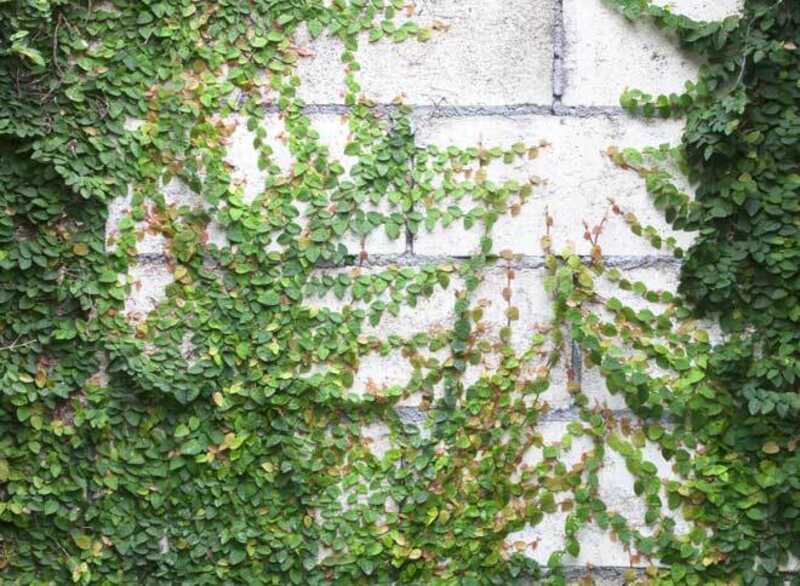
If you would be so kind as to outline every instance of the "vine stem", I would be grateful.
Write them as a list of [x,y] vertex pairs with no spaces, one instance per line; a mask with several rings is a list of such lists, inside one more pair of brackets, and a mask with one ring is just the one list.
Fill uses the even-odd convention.
[[12,350],[24,347],[33,344],[36,340],[31,340],[27,342],[21,344],[17,344],[19,336],[13,343],[7,346],[0,347],[0,351]]

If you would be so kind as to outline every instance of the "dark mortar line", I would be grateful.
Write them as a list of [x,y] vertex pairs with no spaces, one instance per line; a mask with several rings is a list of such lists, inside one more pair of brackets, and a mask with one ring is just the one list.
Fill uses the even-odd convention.
[[551,83],[553,97],[552,108],[552,113],[555,114],[561,109],[562,98],[566,82],[566,78],[564,62],[566,53],[566,39],[563,0],[556,0],[554,3],[554,14],[552,30],[553,46],[553,59]]
[[[350,262],[338,265],[323,263],[319,263],[319,268],[344,268],[360,266],[365,267],[405,266],[410,267],[420,267],[438,264],[460,264],[473,260],[473,256],[443,255],[417,255],[406,252],[402,254],[377,254],[368,256],[362,261],[356,253]],[[630,269],[680,267],[682,263],[681,259],[670,256],[646,255],[642,256],[604,256],[605,266],[623,269]],[[510,263],[511,268],[544,268],[546,260],[546,256],[530,255],[521,255],[516,257]],[[153,253],[139,255],[137,259],[139,264],[145,265],[156,264],[166,264],[167,258],[164,254]],[[593,261],[590,255],[583,255],[579,258],[587,265]],[[503,267],[508,266],[508,261],[498,258],[498,265],[502,260]]]
[[160,253],[147,253],[143,254],[136,255],[137,264],[144,265],[162,264],[166,264],[167,260],[167,255]]
[[405,255],[412,256],[414,255],[414,235],[412,230],[410,226],[406,220],[405,227]]
[[[497,106],[481,105],[408,105],[413,115],[431,118],[459,118],[483,116],[518,117],[535,115],[574,118],[606,117],[619,117],[629,115],[623,108],[616,106],[564,106],[554,97],[554,101],[551,105],[531,104],[527,103]],[[303,106],[303,113],[311,115],[318,114],[341,115],[349,113],[354,107],[340,104],[315,104]],[[397,111],[399,106],[388,104],[379,104],[374,107],[375,112],[386,114]],[[264,110],[269,113],[280,113],[280,108],[276,106],[265,106]]]
[[[406,266],[422,266],[447,263],[458,264],[467,262],[475,258],[471,256],[449,255],[427,255],[403,254],[401,255],[371,255],[364,261],[363,266],[387,266],[391,265]],[[655,267],[679,267],[682,260],[671,256],[646,255],[648,256],[604,256],[605,266],[626,269],[635,269]],[[538,255],[518,255],[510,263],[511,268],[544,268],[547,257]],[[588,255],[580,255],[581,261],[589,265],[593,259]],[[497,262],[503,262],[503,267],[508,266],[508,261],[497,258]]]
[[[577,406],[563,409],[554,409],[540,415],[539,422],[579,422],[583,421],[580,416],[580,410]],[[632,410],[625,409],[619,410],[608,410],[603,413],[612,416],[616,419],[629,418],[634,419],[638,417]]]
[[575,385],[581,386],[583,378],[583,361],[582,350],[579,344],[574,340],[570,340],[571,351],[570,362],[570,366]]
[[[567,408],[554,409],[541,413],[538,417],[538,423],[570,423],[574,422],[585,423],[585,420],[581,418],[581,409],[576,406]],[[425,422],[430,414],[434,411],[436,407],[424,408],[409,406],[396,406],[393,410],[405,424],[419,425]],[[602,410],[602,414],[613,418],[618,421],[626,418],[633,421],[643,419],[630,409],[616,409],[614,410]],[[665,416],[658,419],[661,424],[668,426],[676,424],[678,420]],[[654,418],[647,418],[646,421],[654,421]]]
[[560,104],[554,105],[552,114],[557,117],[579,118],[602,117],[623,117],[631,115],[625,109],[619,106],[565,106]]
[[[647,576],[647,568],[642,566],[633,567],[623,566],[616,566],[594,565],[589,566],[585,565],[563,565],[562,568],[564,576],[568,580],[575,580],[587,576],[601,579],[605,581],[612,581],[619,584],[627,584],[625,577],[628,572],[634,572],[637,579]],[[787,580],[792,577],[797,576],[800,572],[794,571],[782,570],[778,573]],[[657,568],[664,569],[669,569],[669,567],[654,561]],[[538,582],[530,582],[531,586],[534,586]],[[549,574],[549,571],[545,571],[545,575]]]

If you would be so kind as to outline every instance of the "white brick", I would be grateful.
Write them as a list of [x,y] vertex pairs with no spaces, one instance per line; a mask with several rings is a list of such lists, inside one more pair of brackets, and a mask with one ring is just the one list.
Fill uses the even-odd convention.
[[[290,175],[295,163],[293,148],[283,118],[277,114],[267,115],[261,127],[267,132],[262,144],[273,150],[270,155],[262,154],[255,144],[256,132],[248,130],[246,120],[237,116],[230,121],[235,125],[235,130],[228,139],[226,161],[232,168],[233,184],[242,188],[244,202],[250,203],[263,192],[265,183],[271,172],[277,171],[283,175]],[[328,148],[329,160],[341,163],[345,172],[342,180],[346,180],[357,159],[344,153],[350,139],[350,128],[346,116],[322,114],[311,117],[311,128],[319,134],[319,145]],[[406,244],[404,233],[392,241],[381,227],[366,236],[363,247],[368,254],[399,254],[405,252]],[[359,237],[348,233],[340,239],[351,254],[358,254],[362,249],[362,244]],[[301,215],[297,220],[302,227],[309,224],[305,216],[310,207],[302,201],[294,201],[294,205]],[[375,206],[369,203],[363,207],[367,210],[390,214],[394,210],[387,201]],[[259,159],[268,157],[274,168],[259,168]],[[267,249],[279,251],[283,248],[274,241]]]
[[[623,457],[608,447],[603,467],[598,471],[599,485],[599,496],[607,505],[609,512],[618,513],[627,519],[630,526],[639,530],[646,535],[651,534],[653,529],[645,524],[646,507],[643,499],[635,494],[634,487],[635,477],[629,471]],[[672,464],[664,459],[657,445],[647,440],[642,451],[644,460],[655,465],[658,471],[657,476],[663,482],[670,480],[680,481],[681,477],[673,471]],[[666,492],[663,488],[660,493],[662,504],[662,514],[670,516],[676,521],[676,534],[689,532],[690,527],[679,510],[669,511],[667,504]]]
[[[569,389],[569,383],[568,366],[565,358],[551,370],[549,388],[540,396],[540,400],[547,403],[550,410],[564,410],[577,407],[574,396]],[[587,369],[583,369],[581,391],[589,398],[588,408],[605,407],[614,410],[625,409],[624,399],[620,395],[614,396],[608,391],[603,379],[602,384],[597,383],[591,376]],[[564,351],[569,355],[572,349],[568,348]]]
[[592,450],[592,440],[587,436],[572,437],[569,442],[565,439],[570,433],[568,429],[570,422],[566,421],[547,421],[540,424],[536,430],[542,437],[542,447],[534,446],[528,449],[522,458],[521,469],[533,468],[543,461],[543,447],[552,446],[560,447],[558,461],[569,468],[581,462],[583,455]]
[[[632,283],[639,281],[643,283],[652,291],[666,291],[676,294],[680,271],[679,266],[657,266],[651,267],[621,270],[623,277]],[[613,410],[622,410],[627,407],[624,396],[620,394],[611,394],[607,387],[605,379],[599,369],[585,363],[583,371],[582,390],[589,397],[590,406],[604,405]],[[602,278],[595,281],[596,290],[601,297],[608,299],[615,297],[625,305],[637,311],[647,308],[655,314],[663,313],[668,306],[660,303],[649,302],[633,292],[620,289],[617,284]],[[722,334],[718,325],[712,321],[702,320],[695,324],[696,328],[708,332],[711,344],[722,342]],[[673,371],[659,368],[654,361],[650,361],[647,370],[653,376],[665,376],[672,378],[677,374]],[[613,321],[613,316],[607,311],[599,307],[594,311],[608,321]],[[623,356],[633,356],[633,349],[623,349]]]
[[[596,105],[601,106],[618,105],[620,95],[629,86],[655,95],[682,91],[686,81],[696,79],[700,61],[679,49],[676,41],[647,21],[630,22],[605,2],[598,0],[564,0],[564,15],[567,46],[566,53],[566,84],[562,103],[569,105]],[[742,0],[678,0],[670,3],[676,12],[687,12],[690,17],[705,19],[717,19],[738,12]]]
[[[371,44],[363,37],[356,55],[362,70],[356,74],[364,94],[380,102],[389,102],[401,94],[409,104],[445,103],[455,105],[501,105],[509,103],[550,103],[552,98],[551,83],[552,55],[551,24],[554,13],[554,0],[429,0],[418,2],[414,20],[424,27],[437,21],[449,25],[449,30],[435,33],[427,43],[411,40],[395,44],[390,39]],[[336,40],[324,37],[310,42],[305,35],[298,35],[298,44],[314,50],[315,56],[301,61],[297,71],[302,81],[300,95],[306,102],[319,104],[342,103],[344,92],[344,67],[341,62],[342,44]]]
[[[534,334],[543,327],[547,326],[552,318],[551,303],[544,288],[545,271],[541,269],[518,269],[513,271],[515,276],[511,283],[511,294],[510,305],[519,309],[519,319],[511,322],[511,345],[520,352],[528,348]],[[493,267],[484,271],[482,280],[473,297],[473,305],[478,305],[483,308],[483,316],[480,322],[485,328],[490,339],[499,340],[500,330],[507,325],[507,311],[509,304],[502,296],[503,290],[508,286],[507,271],[499,267]]]
[[[557,512],[545,516],[543,520],[535,526],[526,525],[522,530],[509,534],[504,542],[514,550],[542,564],[546,564],[553,553],[564,548],[565,524],[568,512]],[[627,567],[632,564],[632,558],[626,547],[609,532],[601,529],[591,522],[576,534],[581,547],[578,558],[565,555],[562,559],[562,563],[567,566],[583,566],[589,564],[596,566]]]
[[[607,447],[602,466],[598,472],[599,482],[599,497],[608,507],[609,513],[617,513],[624,517],[630,526],[646,535],[652,532],[652,528],[645,525],[644,520],[646,509],[644,500],[633,491],[634,477],[627,469],[624,457]],[[603,530],[590,522],[579,534],[581,549],[578,557],[565,556],[562,561],[569,566],[578,566],[590,564],[594,566],[646,566],[651,563],[645,558],[638,559],[608,531]],[[542,522],[532,528],[529,524],[520,531],[507,535],[506,544],[541,563],[546,563],[551,554],[564,547],[564,524],[569,513],[561,511],[545,515]],[[568,432],[569,423],[560,421],[544,421],[536,430],[542,435],[544,446],[561,446],[557,461],[569,468],[579,463],[594,448],[591,439],[587,436],[572,437],[571,443],[565,444],[564,439]],[[658,447],[647,441],[643,451],[643,459],[653,463],[658,470],[658,477],[663,480],[680,478],[672,471],[672,465],[663,459]],[[532,468],[543,461],[542,448],[533,447],[524,454],[521,468]],[[679,512],[668,512],[665,495],[662,489],[663,513],[671,515],[678,523],[677,531],[681,533],[689,530],[689,526]],[[573,499],[571,491],[556,494],[556,503]]]
[[[145,219],[134,224],[137,237],[136,250],[138,254],[163,254],[167,251],[169,244],[168,240],[148,218],[156,213],[156,205],[151,201],[146,201],[142,204],[145,211]],[[161,191],[167,207],[201,209],[211,210],[209,206],[202,196],[196,193],[182,180],[174,177],[166,184],[162,186]],[[116,249],[116,240],[119,235],[119,223],[124,218],[130,216],[132,209],[132,192],[130,188],[125,196],[118,197],[109,202],[108,213],[105,230],[107,250],[112,251]],[[227,245],[224,232],[218,223],[212,219],[207,228],[208,241],[219,246]]]
[[[261,153],[255,142],[257,133],[247,128],[247,118],[240,116],[233,116],[228,122],[234,126],[233,133],[226,139],[227,145],[226,162],[234,168],[232,174],[234,183],[243,186],[244,201],[250,203],[263,191],[265,182],[269,175],[269,169],[260,169],[258,164]],[[339,161],[347,173],[358,160],[345,154],[345,149],[350,141],[350,130],[346,116],[335,114],[319,114],[311,117],[310,125],[319,135],[319,145],[328,149],[330,161]],[[264,154],[285,176],[291,172],[295,162],[289,135],[283,115],[276,113],[271,113],[264,116],[261,126],[266,135],[262,140],[263,147],[269,147],[273,152],[269,155]]]
[[730,16],[737,15],[742,9],[744,4],[744,0],[656,0],[654,3],[662,6],[669,6],[673,12],[685,15],[695,20],[706,21],[720,20]]
[[[391,314],[388,310],[384,312],[378,326],[373,326],[365,321],[364,333],[384,338],[393,335],[409,337],[419,333],[432,332],[453,327],[455,294],[459,288],[463,288],[463,283],[454,275],[447,290],[437,286],[430,297],[418,296],[416,307],[412,307],[406,303],[402,304],[397,316]],[[303,302],[310,307],[323,308],[339,313],[347,306],[366,310],[369,306],[362,301],[353,299],[348,292],[342,300],[338,298],[330,291],[322,297],[306,297]],[[319,271],[318,275],[336,275],[347,272],[354,279],[359,275],[381,274],[390,269],[374,268],[350,268],[348,269],[328,269]],[[386,300],[390,297],[388,289],[380,299]]]
[[[243,191],[242,199],[249,204],[263,191],[265,182],[268,176],[268,169],[259,169],[259,161],[261,153],[254,143],[256,136],[255,132],[248,130],[246,118],[236,117],[230,121],[236,126],[233,132],[227,139],[227,150],[225,160],[233,168],[231,174],[234,185],[240,185]],[[263,123],[262,127],[266,133],[264,144],[272,149],[271,160],[284,173],[289,173],[292,165],[292,156],[289,150],[285,126],[282,119],[276,115],[268,115]]]
[[374,457],[381,460],[392,447],[391,436],[390,430],[386,424],[381,422],[378,422],[362,427],[361,434],[363,440]]
[[[654,225],[665,237],[671,233],[662,215],[652,204],[642,179],[636,173],[621,169],[611,161],[606,152],[609,147],[640,147],[679,142],[683,123],[672,121],[645,121],[624,117],[596,117],[583,119],[546,116],[525,116],[512,118],[488,117],[419,120],[419,139],[424,144],[465,147],[477,145],[509,147],[519,141],[533,146],[544,140],[551,145],[541,149],[536,159],[517,159],[511,166],[495,161],[488,168],[488,180],[499,183],[512,179],[522,182],[534,177],[544,183],[534,187],[532,196],[517,216],[504,215],[493,229],[494,251],[509,249],[518,254],[542,255],[540,242],[545,233],[545,210],[549,209],[556,223],[551,231],[556,252],[572,241],[581,255],[591,253],[591,245],[583,239],[585,220],[591,228],[608,218],[600,243],[603,253],[609,255],[670,254],[665,246],[659,251],[631,233],[625,222],[610,211],[609,198],[613,198],[623,211],[636,213],[642,225]],[[480,232],[477,226],[468,231],[458,222],[430,233],[422,226],[414,242],[414,253],[425,255],[473,255],[479,250]],[[689,233],[674,234],[684,247],[692,241]]]
[[145,123],[145,121],[141,119],[128,116],[126,116],[123,122],[123,126],[126,131],[133,132],[137,132]]
[[131,292],[125,303],[124,312],[127,318],[134,321],[141,321],[159,304],[166,299],[166,288],[174,280],[172,274],[165,265],[149,263],[145,264],[137,263],[130,267],[128,279],[131,284]]
[[407,386],[413,375],[413,368],[407,359],[403,357],[400,351],[395,351],[385,355],[374,353],[368,354],[360,358],[358,367],[354,379],[354,384],[348,392],[359,397],[367,395],[384,396],[388,388],[396,386],[403,388]]
[[[628,269],[618,269],[624,278],[632,283],[641,282],[645,284],[648,290],[657,292],[666,291],[676,294],[680,271],[680,267],[676,265],[668,266],[661,265],[657,266]],[[618,283],[612,282],[605,278],[598,278],[595,282],[598,294],[605,298],[616,297],[624,304],[636,310],[649,309],[654,312],[662,312],[666,306],[660,303],[649,302],[634,292],[621,289]]]
[[800,572],[800,558],[790,554],[788,562],[781,567],[781,571],[790,572]]
[[[385,311],[378,326],[366,324],[365,333],[382,337],[393,335],[409,337],[422,332],[432,333],[454,327],[456,291],[464,291],[464,283],[454,271],[448,288],[444,289],[437,285],[430,297],[419,296],[415,308],[403,303],[397,316]],[[511,343],[520,353],[528,348],[534,334],[549,323],[552,315],[550,301],[544,289],[544,269],[516,269],[512,287],[511,304],[519,309],[519,319],[511,323]],[[481,281],[471,298],[471,308],[483,308],[483,315],[479,323],[483,338],[498,342],[501,328],[507,326],[506,311],[508,305],[501,295],[507,284],[506,269],[499,267],[489,267],[480,274]],[[305,303],[312,307],[325,308],[339,313],[348,305],[366,309],[367,305],[360,301],[354,301],[347,295],[341,300],[331,292],[320,298],[306,298]],[[318,275],[348,273],[353,277],[364,274],[379,274],[386,270],[378,268],[352,268],[347,269],[321,270]],[[388,289],[382,298],[388,300]]]

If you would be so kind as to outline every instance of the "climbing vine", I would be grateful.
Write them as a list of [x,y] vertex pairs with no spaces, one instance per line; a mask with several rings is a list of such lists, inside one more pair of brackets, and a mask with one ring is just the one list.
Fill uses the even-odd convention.
[[[629,19],[648,17],[706,60],[701,77],[681,95],[652,97],[638,90],[625,93],[623,106],[646,116],[685,116],[687,124],[681,147],[607,152],[622,169],[638,173],[674,228],[695,231],[698,239],[685,251],[612,201],[609,209],[652,244],[683,257],[681,287],[677,295],[632,280],[603,261],[601,227],[586,232],[595,249],[588,261],[551,237],[551,216],[530,231],[542,240],[544,285],[552,301],[551,321],[522,328],[515,293],[526,274],[514,252],[493,247],[495,224],[536,196],[537,182],[492,181],[492,168],[535,156],[547,143],[463,147],[418,145],[411,111],[400,103],[376,106],[358,83],[357,47],[366,42],[424,42],[447,26],[418,24],[412,5],[396,0],[128,1],[0,0],[0,574],[5,584],[487,584],[566,583],[565,567],[581,553],[581,536],[591,529],[611,534],[645,570],[625,579],[660,584],[783,584],[790,555],[800,555],[800,457],[797,452],[799,185],[800,14],[790,1],[747,0],[741,16],[702,24],[639,0],[613,0]],[[346,83],[347,164],[327,147],[302,100],[297,65],[308,53],[300,35],[338,37]],[[424,266],[371,262],[371,237],[395,241],[455,223],[481,233],[480,251],[471,258]],[[623,398],[633,420],[594,402],[569,367],[566,387],[578,415],[555,441],[541,430],[555,373],[580,359],[600,370],[612,395]],[[638,523],[606,506],[601,478],[613,455],[624,462],[646,514]],[[528,555],[538,544],[514,539],[553,516],[561,520],[563,540],[542,567]],[[264,179],[243,185],[227,157],[229,145],[246,131]],[[410,365],[407,380],[384,386],[359,382],[359,368],[376,356]],[[447,322],[405,336],[386,326],[447,298]],[[133,312],[130,300],[161,265],[171,281],[150,312]],[[677,187],[676,166],[698,185],[694,199]],[[499,282],[501,318],[480,297]],[[366,429],[385,428],[389,447],[374,446]],[[278,143],[292,155],[288,169],[279,162]],[[706,331],[716,316],[723,332],[718,340]],[[416,401],[422,417],[409,418],[403,406]],[[647,458],[657,448],[669,474]],[[159,245],[154,258],[139,251],[147,242]],[[585,450],[577,461],[569,459],[573,445]],[[170,189],[191,197],[169,201]]]

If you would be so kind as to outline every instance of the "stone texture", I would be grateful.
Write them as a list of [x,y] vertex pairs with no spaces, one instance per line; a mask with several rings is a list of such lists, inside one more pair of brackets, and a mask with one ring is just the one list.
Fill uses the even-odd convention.
[[673,12],[685,15],[693,19],[710,21],[723,19],[727,17],[737,15],[742,9],[744,4],[744,0],[656,0],[655,3],[661,6],[669,6]]
[[392,447],[390,431],[387,425],[381,422],[377,422],[364,427],[361,430],[362,438],[367,447],[375,458],[382,459],[385,455]]
[[[136,250],[139,255],[160,255],[168,252],[169,243],[167,238],[157,230],[157,224],[147,219],[153,217],[157,209],[156,204],[152,201],[145,201],[143,205],[145,212],[145,219],[134,224],[137,236]],[[162,186],[161,191],[167,208],[178,208],[203,209],[210,211],[210,207],[200,194],[195,193],[185,182],[177,178],[172,178],[168,183]],[[116,249],[116,238],[119,232],[118,228],[120,220],[131,215],[132,209],[132,195],[130,191],[127,195],[116,198],[109,203],[105,232],[107,250],[112,251]],[[225,246],[227,242],[223,229],[216,221],[212,220],[207,227],[208,242],[218,246]]]
[[[648,22],[631,23],[602,0],[564,0],[564,14],[566,45],[564,105],[619,105],[619,97],[627,87],[636,88],[654,95],[681,91],[686,81],[696,79],[700,62],[678,48],[675,41]],[[742,0],[678,0],[670,3],[675,12],[684,13],[696,19],[715,20],[738,12]]]
[[[607,449],[599,474],[599,497],[607,504],[609,512],[619,514],[626,518],[629,524],[647,535],[652,529],[644,524],[645,502],[633,492],[634,477],[628,471],[623,457],[611,449]],[[582,548],[578,557],[564,556],[563,563],[568,566],[645,567],[653,562],[637,554],[618,540],[611,531],[606,531],[590,522],[577,535]],[[564,547],[564,525],[569,513],[559,511],[545,516],[541,523],[535,526],[526,525],[523,529],[507,536],[506,543],[512,550],[519,551],[545,565],[551,554]],[[569,423],[560,421],[544,421],[538,428],[545,446],[560,446],[559,461],[569,468],[579,463],[592,448],[592,441],[586,436],[569,437]],[[657,467],[661,480],[678,479],[655,445],[647,442],[643,450],[644,459]],[[533,468],[543,460],[542,448],[534,447],[526,452],[521,467]],[[690,529],[679,513],[670,512],[678,521],[677,533],[682,533]],[[572,492],[567,491],[556,494],[556,503],[572,499]],[[665,505],[662,512],[668,512]]]
[[[448,30],[436,32],[427,43],[412,40],[398,44],[386,39],[370,44],[364,37],[355,57],[362,68],[357,77],[366,96],[386,104],[401,95],[410,104],[499,105],[514,103],[550,104],[552,96],[550,77],[552,65],[552,22],[555,9],[555,0],[418,0],[408,4],[416,6],[414,20],[424,27],[434,25]],[[310,104],[342,103],[345,89],[343,67],[340,60],[342,44],[329,36],[310,41],[306,35],[300,33],[297,44],[310,48],[316,55],[302,61],[297,71],[303,83],[299,93]]]
[[[456,292],[464,288],[463,281],[454,272],[447,290],[437,286],[430,297],[419,296],[416,307],[402,305],[397,317],[386,311],[377,327],[367,324],[364,333],[384,338],[392,335],[407,337],[423,332],[433,333],[444,328],[451,328],[455,319],[454,306]],[[511,303],[518,308],[520,319],[511,323],[512,344],[519,352],[527,348],[533,335],[539,328],[548,324],[551,317],[550,301],[544,290],[544,279],[545,273],[543,269],[515,269],[512,284]],[[499,330],[507,325],[505,313],[508,304],[502,297],[503,289],[507,287],[507,272],[505,268],[495,266],[486,268],[481,274],[481,282],[471,298],[471,306],[483,308],[483,316],[479,323],[483,335],[494,341],[499,340]],[[349,298],[339,299],[330,291],[323,298],[306,298],[305,303],[313,307],[325,308],[340,313],[347,305],[364,308],[364,303]],[[377,274],[387,269],[374,268],[324,269],[319,274],[336,275],[344,271],[353,277],[363,274]],[[383,298],[388,300],[388,289]]]
[[[235,117],[231,120],[235,128],[228,140],[226,162],[231,166],[233,183],[241,189],[244,201],[250,203],[263,192],[265,181],[271,171],[264,165],[259,165],[260,158],[274,165],[278,172],[285,175],[291,173],[295,160],[283,120],[279,114],[271,114],[266,117],[262,127],[266,134],[262,147],[255,146],[256,133],[247,129],[246,119]],[[320,114],[312,116],[311,126],[319,135],[319,144],[327,148],[330,160],[340,162],[345,171],[345,178],[358,160],[344,153],[351,138],[347,117],[337,114]],[[406,242],[404,235],[392,241],[380,227],[368,235],[363,242],[363,249],[370,254],[399,254],[405,252]],[[358,237],[348,234],[342,237],[342,242],[353,255],[362,251],[362,242]],[[298,219],[301,226],[308,225],[304,217],[308,206],[297,200],[294,204],[301,215]],[[365,206],[371,210],[387,213],[393,211],[387,203],[376,206]],[[276,241],[268,249],[280,251],[281,247]],[[265,151],[263,147],[269,147],[271,154]]]
[[132,321],[141,321],[160,303],[166,299],[166,288],[172,283],[174,279],[172,274],[165,265],[158,263],[136,263],[129,269],[128,281],[131,285],[131,291],[125,302],[124,311],[126,318]]
[[[644,121],[623,116],[580,118],[534,115],[520,117],[428,118],[418,120],[418,133],[421,144],[469,146],[479,143],[486,147],[501,146],[507,148],[517,142],[536,145],[543,141],[549,145],[539,150],[539,156],[533,160],[517,159],[511,166],[495,160],[487,169],[488,180],[498,183],[513,179],[523,182],[533,179],[536,183],[532,196],[517,216],[506,215],[499,220],[492,233],[496,252],[507,249],[519,254],[542,255],[540,242],[545,233],[545,211],[549,210],[555,221],[551,234],[556,251],[572,242],[579,253],[590,254],[592,245],[583,239],[585,221],[592,228],[609,216],[599,243],[605,255],[637,255],[670,254],[666,248],[655,250],[645,241],[633,235],[623,220],[610,212],[609,198],[613,198],[623,210],[635,212],[643,225],[653,225],[667,236],[669,230],[660,212],[654,208],[641,178],[635,173],[621,169],[612,162],[606,152],[609,147],[639,147],[679,142],[682,126],[680,122]],[[430,233],[423,226],[414,241],[414,253],[422,255],[471,255],[479,251],[480,233],[477,229],[465,230],[459,222],[444,229],[440,227]],[[690,234],[676,234],[683,246],[691,242]]]

